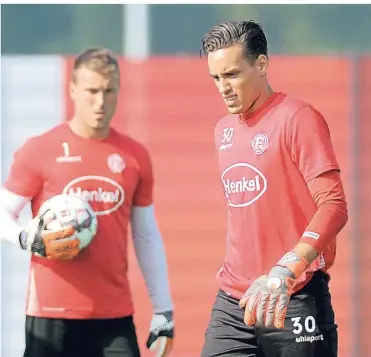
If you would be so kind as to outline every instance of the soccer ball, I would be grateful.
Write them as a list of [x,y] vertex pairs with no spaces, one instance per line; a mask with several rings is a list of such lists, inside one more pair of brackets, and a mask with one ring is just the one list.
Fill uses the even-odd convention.
[[43,203],[39,210],[38,215],[41,215],[49,210],[54,214],[54,219],[46,225],[46,230],[59,230],[72,224],[75,229],[74,237],[77,237],[80,243],[79,248],[80,250],[86,248],[91,242],[97,232],[98,225],[97,216],[87,201],[79,197],[66,194],[60,194],[52,197]]

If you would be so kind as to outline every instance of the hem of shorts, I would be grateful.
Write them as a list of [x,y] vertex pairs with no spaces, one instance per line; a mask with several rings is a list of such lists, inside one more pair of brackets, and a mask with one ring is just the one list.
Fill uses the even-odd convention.
[[236,294],[232,292],[232,293],[228,291],[222,287],[220,285],[219,289],[225,294],[236,300],[239,300],[243,297],[244,293],[237,292],[239,293],[237,294]]
[[44,312],[36,311],[30,311],[26,310],[26,316],[46,318],[65,319],[87,320],[90,319],[113,319],[126,317],[134,315],[134,310],[125,310],[117,312],[109,313],[95,313],[87,312],[67,311],[69,312],[63,311],[56,311],[52,312],[50,311]]
[[[224,293],[237,300],[240,300],[244,295],[246,291],[242,291],[234,289],[233,288],[229,289],[227,285],[223,284],[221,280],[217,279],[218,281],[218,288]],[[292,293],[293,293],[297,292],[303,288],[309,283],[312,278],[314,273],[317,271],[319,271],[323,269],[318,269],[309,272],[309,277],[303,281],[300,282],[294,286]],[[250,286],[249,286],[245,289],[247,290]],[[325,273],[328,274],[328,272]]]

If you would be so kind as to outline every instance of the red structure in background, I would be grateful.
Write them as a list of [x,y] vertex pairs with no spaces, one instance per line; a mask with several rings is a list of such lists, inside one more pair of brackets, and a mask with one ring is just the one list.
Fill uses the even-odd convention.
[[[152,58],[135,64],[121,59],[122,89],[118,111],[113,124],[119,129],[142,141],[150,150],[153,158],[156,182],[155,191],[157,216],[166,246],[173,297],[175,302],[176,338],[173,355],[177,357],[194,357],[199,356],[212,305],[217,289],[214,278],[224,256],[226,212],[214,154],[213,132],[215,123],[226,111],[209,75],[206,61],[192,57]],[[371,269],[368,262],[371,249],[369,233],[371,219],[365,214],[370,211],[370,185],[371,91],[371,58],[362,60],[358,66],[360,82],[355,82],[354,63],[348,58],[312,56],[304,57],[272,56],[269,78],[274,89],[293,95],[310,102],[323,113],[330,127],[334,144],[341,167],[352,218],[338,238],[337,262],[332,270],[331,289],[339,330],[340,357],[350,357],[353,350],[354,322],[352,315],[359,303],[366,305],[366,301],[370,294],[369,284],[362,284],[364,300],[359,292],[355,301],[354,288],[356,279],[367,282],[371,276]],[[135,321],[144,356],[149,356],[144,347],[152,311],[142,278],[131,247],[130,252],[130,274],[136,309]],[[66,120],[70,118],[72,109],[67,93],[67,86],[73,61],[69,57],[66,61]],[[353,252],[358,249],[360,253],[359,267],[365,270],[353,272]],[[365,350],[369,344],[366,334],[359,337],[360,349]],[[355,187],[355,171],[358,167],[359,186]],[[360,149],[356,156],[353,146],[355,140]],[[357,96],[352,95],[356,84],[359,92]],[[371,325],[369,316],[363,324]],[[354,111],[356,103],[360,112]]]

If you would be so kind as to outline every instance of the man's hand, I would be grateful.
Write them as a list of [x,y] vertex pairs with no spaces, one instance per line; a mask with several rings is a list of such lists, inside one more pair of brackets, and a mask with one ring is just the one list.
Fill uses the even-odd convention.
[[72,226],[68,226],[60,230],[45,230],[47,224],[53,220],[54,214],[49,210],[35,217],[26,227],[21,233],[19,237],[20,244],[22,248],[37,255],[51,259],[64,260],[73,258],[79,254],[79,241],[77,237],[72,237],[76,229]]
[[160,314],[154,314],[151,322],[150,329],[150,333],[147,342],[147,348],[155,353],[155,357],[164,357],[169,355],[172,348],[174,336],[174,326],[173,315],[172,311],[168,311]]
[[261,276],[252,284],[240,301],[239,306],[245,308],[244,323],[251,326],[275,328],[279,329],[283,328],[287,312],[287,308],[289,303],[295,281],[306,269],[308,264],[304,259],[299,257],[293,252],[289,252],[278,262],[276,266],[272,268],[268,275]]

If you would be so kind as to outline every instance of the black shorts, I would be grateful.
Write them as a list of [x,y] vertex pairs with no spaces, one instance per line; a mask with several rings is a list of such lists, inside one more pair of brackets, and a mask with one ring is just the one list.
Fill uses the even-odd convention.
[[231,356],[236,357],[337,357],[338,341],[337,326],[334,322],[334,315],[328,285],[328,277],[322,272],[316,272],[310,282],[301,290],[291,296],[284,329],[280,330],[274,329],[249,327],[244,324],[244,310],[238,306],[238,301],[221,291],[218,292],[212,311],[210,322],[205,334],[205,341],[201,357]]
[[134,323],[132,316],[128,317],[115,319],[99,319],[81,320],[59,319],[45,318],[26,316],[26,345],[24,357],[122,357],[140,357],[140,355]]

